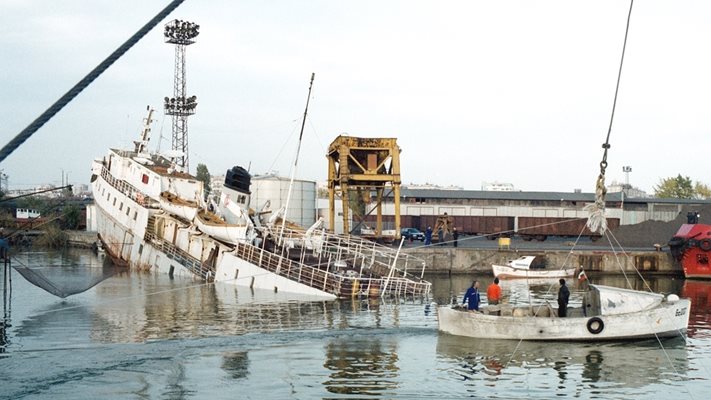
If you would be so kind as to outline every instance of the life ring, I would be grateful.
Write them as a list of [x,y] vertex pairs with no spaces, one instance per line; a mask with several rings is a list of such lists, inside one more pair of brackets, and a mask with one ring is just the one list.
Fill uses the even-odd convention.
[[709,239],[702,239],[698,244],[701,249],[705,251],[711,251],[711,240]]
[[587,328],[590,333],[595,334],[599,334],[604,328],[604,323],[601,318],[597,317],[593,317],[588,320],[587,324]]

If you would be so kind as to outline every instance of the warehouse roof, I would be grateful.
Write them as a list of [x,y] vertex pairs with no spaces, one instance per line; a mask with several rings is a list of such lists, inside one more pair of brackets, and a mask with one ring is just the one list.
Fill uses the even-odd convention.
[[[415,189],[401,188],[401,199],[409,198],[444,199],[498,200],[535,201],[572,201],[593,202],[595,198],[595,193],[565,192],[508,191],[453,190],[427,189]],[[681,204],[711,204],[711,200],[691,199],[661,198],[635,198],[625,197],[624,201],[630,203],[658,203]],[[622,201],[622,192],[616,192],[614,193],[608,193],[605,197],[607,201]],[[394,193],[390,192],[386,197],[392,197]]]

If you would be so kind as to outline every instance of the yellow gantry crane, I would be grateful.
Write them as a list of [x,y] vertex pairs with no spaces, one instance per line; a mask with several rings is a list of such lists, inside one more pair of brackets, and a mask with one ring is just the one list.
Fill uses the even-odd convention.
[[[329,229],[333,232],[335,225],[335,203],[337,195],[341,198],[343,206],[343,221],[344,233],[350,233],[349,218],[349,212],[353,212],[351,194],[356,193],[363,202],[368,205],[371,201],[371,195],[374,191],[376,195],[376,208],[377,212],[374,239],[400,239],[400,187],[401,183],[399,155],[400,151],[395,138],[361,138],[340,135],[329,146],[327,157],[329,164],[328,186],[329,196]],[[382,203],[385,189],[391,189],[394,197],[394,235],[388,238],[383,236]]]

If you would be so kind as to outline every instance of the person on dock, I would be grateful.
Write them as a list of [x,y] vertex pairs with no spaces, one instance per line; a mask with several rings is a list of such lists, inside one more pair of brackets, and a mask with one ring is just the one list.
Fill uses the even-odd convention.
[[558,293],[558,317],[567,317],[567,307],[569,299],[570,293],[568,288],[566,285],[565,279],[562,278],[559,280],[560,286]]
[[459,234],[456,227],[455,228],[454,226],[452,235],[453,241],[453,247],[458,247],[458,240]]
[[473,310],[478,311],[479,309],[480,298],[479,287],[479,282],[476,280],[474,280],[471,287],[467,289],[467,290],[464,296],[462,304],[467,304],[468,310]]
[[432,234],[433,232],[431,226],[428,226],[425,232],[425,245],[430,245],[432,241]]
[[444,231],[442,227],[440,227],[438,231],[438,243],[440,246],[444,246]]
[[499,279],[497,276],[487,290],[487,299],[489,305],[498,305],[501,299],[501,287],[497,284],[499,284]]

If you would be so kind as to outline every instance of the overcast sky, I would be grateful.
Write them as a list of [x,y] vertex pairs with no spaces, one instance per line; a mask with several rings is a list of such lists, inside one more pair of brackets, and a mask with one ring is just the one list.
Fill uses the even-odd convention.
[[[327,177],[326,147],[340,134],[368,137],[396,137],[401,148],[402,182],[453,185],[479,190],[484,182],[506,182],[523,191],[593,191],[609,122],[629,3],[625,1],[256,1],[208,1],[188,0],[0,165],[13,189],[44,183],[60,184],[63,171],[72,183],[89,183],[91,159],[104,155],[109,147],[131,148],[149,104],[157,110],[152,147],[170,148],[170,117],[163,117],[162,98],[172,95],[174,48],[163,41],[163,24],[176,18],[194,21],[201,26],[197,42],[187,48],[187,93],[198,97],[197,113],[188,120],[191,173],[200,162],[216,175],[235,165],[249,166],[254,174],[276,171],[289,177],[312,71],[316,74],[297,174],[297,178],[322,181]],[[711,185],[708,163],[711,133],[711,1],[639,1],[634,5],[616,115],[612,131],[607,180],[625,181],[622,166],[631,166],[630,183],[650,193],[661,178],[681,175]],[[139,0],[0,0],[0,146],[7,143],[170,1]]]

